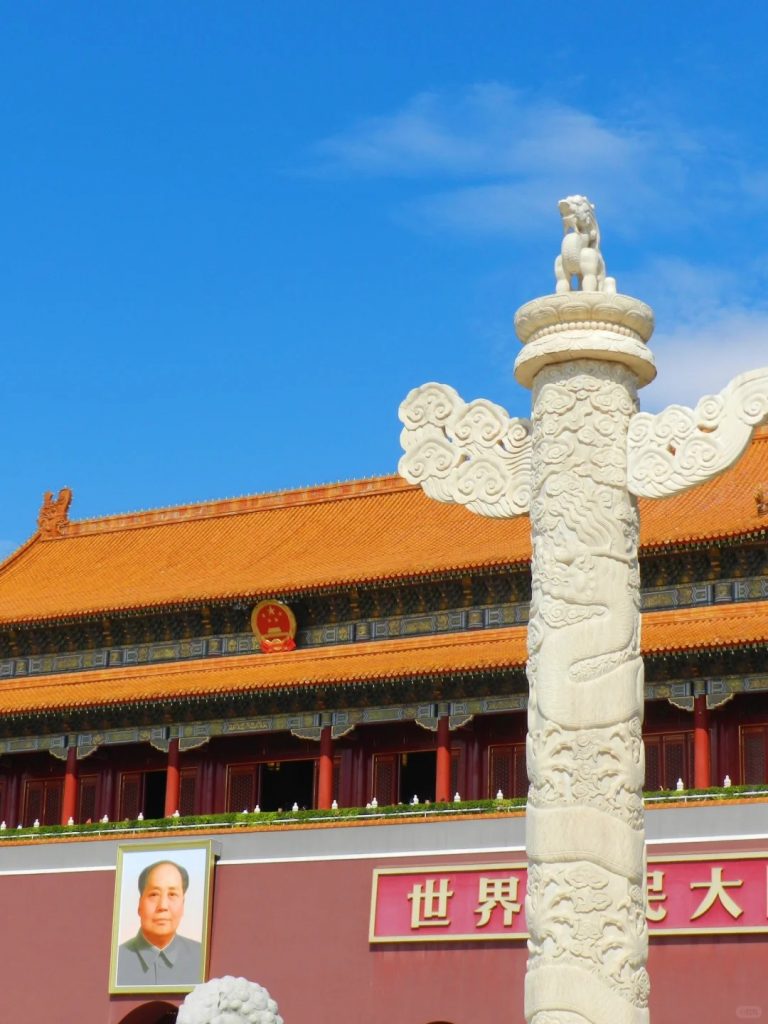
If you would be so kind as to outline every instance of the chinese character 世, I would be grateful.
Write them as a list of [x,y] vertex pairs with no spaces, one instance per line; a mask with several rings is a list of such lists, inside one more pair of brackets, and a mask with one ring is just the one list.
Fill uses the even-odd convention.
[[449,881],[446,877],[439,880],[433,879],[426,879],[423,885],[419,884],[414,885],[407,897],[411,902],[411,928],[449,926],[450,922],[448,915],[448,900],[455,894],[449,888]]
[[490,920],[493,910],[498,906],[503,908],[503,924],[508,927],[512,925],[514,914],[519,912],[522,906],[517,902],[519,879],[513,875],[506,878],[493,878],[481,877],[479,883],[479,892],[478,905],[474,913],[480,916],[476,924],[477,928],[484,927]]
[[658,922],[663,921],[667,914],[667,909],[662,906],[655,907],[651,904],[657,902],[661,903],[667,900],[667,895],[663,892],[665,871],[655,870],[648,873],[647,878],[647,899],[648,903],[646,916],[649,921]]
[[722,875],[724,870],[722,866],[711,867],[711,876],[709,882],[694,882],[690,884],[691,890],[700,888],[707,889],[707,893],[697,909],[690,918],[691,922],[702,916],[711,909],[716,900],[720,901],[725,910],[735,919],[743,914],[743,909],[739,907],[726,890],[733,887],[740,887],[744,884],[742,880],[732,881],[724,881]]

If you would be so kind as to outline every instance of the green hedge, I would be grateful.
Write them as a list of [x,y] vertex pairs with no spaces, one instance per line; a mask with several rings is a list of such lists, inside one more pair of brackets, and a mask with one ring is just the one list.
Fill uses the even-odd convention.
[[[522,810],[526,803],[526,797],[513,799],[423,803],[418,805],[403,804],[370,808],[348,807],[335,810],[309,810],[251,813],[231,813],[211,815],[173,817],[150,820],[117,821],[113,822],[16,828],[0,829],[0,843],[24,839],[114,834],[120,836],[166,831],[193,832],[204,828],[219,829],[244,827],[275,826],[289,827],[314,822],[324,822],[348,819],[363,821],[367,819],[425,818],[435,814],[448,817],[460,817],[467,814],[492,814]],[[747,794],[768,793],[767,785],[716,787],[701,790],[661,791],[645,793],[646,800],[656,803],[665,802],[669,803],[693,801],[709,797],[721,799],[737,799]]]
[[436,813],[448,816],[460,816],[469,813],[494,813],[524,809],[526,798],[513,799],[423,803],[418,805],[403,804],[370,808],[348,807],[335,810],[310,810],[263,812],[243,812],[208,815],[170,817],[158,819],[128,820],[69,825],[49,825],[36,827],[12,828],[0,831],[0,842],[32,838],[113,833],[188,830],[203,828],[251,827],[281,825],[288,826],[321,821],[325,822],[348,819],[360,820],[411,817],[428,817]]

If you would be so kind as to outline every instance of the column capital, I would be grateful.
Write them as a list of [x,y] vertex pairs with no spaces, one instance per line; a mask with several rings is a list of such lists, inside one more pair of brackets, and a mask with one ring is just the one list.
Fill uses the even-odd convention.
[[572,291],[536,298],[519,308],[515,317],[515,328],[524,348],[515,362],[515,377],[520,384],[530,388],[536,375],[544,366],[579,359],[596,359],[620,363],[632,370],[641,386],[650,382],[656,375],[654,359],[647,345],[654,328],[654,313],[647,304],[630,296],[600,292]]

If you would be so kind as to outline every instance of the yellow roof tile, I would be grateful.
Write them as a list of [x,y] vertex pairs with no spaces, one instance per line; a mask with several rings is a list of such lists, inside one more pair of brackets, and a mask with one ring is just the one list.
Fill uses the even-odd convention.
[[162,665],[110,669],[53,676],[7,680],[0,687],[0,715],[146,701],[325,685],[354,685],[373,680],[400,679],[476,671],[489,671],[523,665],[525,659],[526,643],[524,627],[458,634],[299,650],[288,653],[250,655]]
[[[528,517],[500,521],[476,516],[458,506],[438,503],[395,476],[296,491],[258,496],[62,524],[60,536],[44,540],[38,533],[0,567],[0,623],[35,621],[240,597],[254,599],[263,595],[287,595],[304,591],[527,562],[531,556]],[[657,501],[641,500],[642,544],[646,549],[746,534],[767,528],[768,517],[758,515],[755,492],[760,484],[768,484],[768,429],[761,429],[740,461],[715,480],[685,493]]]
[[[478,672],[504,671],[522,667],[526,659],[526,629],[519,626],[489,630],[298,650],[289,653],[251,655],[160,665],[119,668],[7,680],[0,687],[0,715],[22,714],[32,710],[40,712],[100,706],[329,685],[352,686],[367,682]],[[645,655],[676,650],[701,650],[768,642],[768,602],[749,602],[730,609],[721,606],[645,614],[643,618],[642,649]]]
[[768,642],[768,602],[762,601],[645,613],[642,620],[642,649],[644,654],[739,646]]

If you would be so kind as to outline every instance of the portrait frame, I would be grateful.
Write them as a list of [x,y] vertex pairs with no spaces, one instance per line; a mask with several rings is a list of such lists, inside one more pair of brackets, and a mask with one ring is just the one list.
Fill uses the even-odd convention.
[[[212,840],[192,840],[178,842],[124,843],[118,844],[114,894],[108,990],[110,994],[187,993],[198,984],[207,980],[210,939],[213,874],[215,855]],[[182,916],[173,934],[175,945],[175,963],[170,966],[164,961],[163,968],[168,977],[167,981],[144,980],[138,976],[155,954],[151,947],[143,947],[139,881],[143,870],[166,862],[185,870],[189,880],[188,888],[184,894]],[[175,983],[172,977],[174,969],[180,969],[183,979]],[[199,969],[194,969],[199,960]]]

